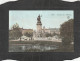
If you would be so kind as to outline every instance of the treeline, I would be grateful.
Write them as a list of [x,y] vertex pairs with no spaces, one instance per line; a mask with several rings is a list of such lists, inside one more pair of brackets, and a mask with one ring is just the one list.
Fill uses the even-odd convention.
[[60,37],[61,35],[63,45],[67,45],[71,44],[74,40],[74,34],[73,30],[74,26],[73,28],[73,23],[74,19],[71,19],[67,21],[62,24],[60,28]]
[[9,39],[13,39],[12,40],[20,38],[22,35],[22,33],[20,29],[19,30],[19,25],[17,23],[13,25],[11,29],[10,31],[9,29]]

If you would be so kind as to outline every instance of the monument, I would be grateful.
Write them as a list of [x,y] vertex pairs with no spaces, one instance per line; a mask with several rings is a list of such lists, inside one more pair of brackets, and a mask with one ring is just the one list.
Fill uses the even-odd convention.
[[[51,29],[52,28],[47,29],[49,28],[45,28],[45,26],[42,27],[41,17],[40,14],[37,18],[37,22],[36,27],[37,25],[36,30],[37,31],[33,31],[33,38],[34,40],[38,40],[42,41],[40,40],[45,41],[53,41],[54,38],[56,40],[54,36],[49,36],[52,35],[55,31],[55,34],[57,30],[53,28]],[[58,30],[58,32],[59,32],[59,31]],[[47,38],[47,36],[48,36],[48,37]]]
[[42,37],[42,25],[41,20],[41,16],[39,15],[37,19],[37,25],[36,23],[37,27],[37,35],[35,36],[39,37]]
[[45,27],[42,28],[41,16],[39,15],[37,18],[37,22],[36,27],[37,25],[37,30],[33,32],[33,36],[34,40],[46,40],[45,35]]

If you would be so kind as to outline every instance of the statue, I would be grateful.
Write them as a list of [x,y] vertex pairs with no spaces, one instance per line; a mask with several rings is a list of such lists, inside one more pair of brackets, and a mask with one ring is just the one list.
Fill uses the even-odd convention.
[[37,19],[39,22],[41,20],[40,16],[41,18],[40,14]]

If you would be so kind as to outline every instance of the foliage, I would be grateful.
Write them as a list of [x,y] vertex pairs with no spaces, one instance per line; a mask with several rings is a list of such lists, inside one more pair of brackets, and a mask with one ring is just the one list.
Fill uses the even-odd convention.
[[24,35],[28,37],[32,37],[33,35],[33,33],[31,32],[28,33],[27,31]]
[[54,33],[50,35],[55,36],[61,37],[60,36],[60,34],[58,34],[54,32]]
[[13,25],[12,28],[12,29],[19,28],[19,25],[17,23]]
[[53,34],[49,33],[46,33],[45,36],[48,37],[52,37],[57,35],[58,36],[60,35],[54,32]]
[[53,36],[49,33],[44,34],[47,36],[45,37],[51,37]]
[[12,28],[12,30],[9,30],[9,39],[17,39],[21,37],[22,35],[22,33],[20,29],[19,28],[18,24],[16,25],[15,23]]
[[74,36],[73,38],[73,21],[75,20],[71,19],[67,21],[62,24],[60,28],[60,36],[62,37],[62,41],[64,45],[66,45],[70,44],[73,40]]

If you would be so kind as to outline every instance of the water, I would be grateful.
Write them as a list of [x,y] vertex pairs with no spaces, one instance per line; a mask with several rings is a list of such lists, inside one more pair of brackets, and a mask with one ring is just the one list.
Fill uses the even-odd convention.
[[28,44],[24,44],[22,45],[10,45],[9,50],[9,52],[43,52],[53,50],[58,49],[58,46],[54,45],[46,45],[48,44],[43,45],[35,44],[36,45]]

